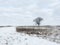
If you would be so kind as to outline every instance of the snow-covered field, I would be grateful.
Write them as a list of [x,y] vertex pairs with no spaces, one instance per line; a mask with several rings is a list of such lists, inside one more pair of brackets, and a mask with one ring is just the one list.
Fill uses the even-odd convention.
[[29,35],[24,33],[20,33],[16,32],[16,28],[15,30],[16,27],[3,27],[5,28],[0,28],[0,45],[60,45],[59,43],[53,42],[46,39],[43,39],[42,37],[32,36],[34,35]]

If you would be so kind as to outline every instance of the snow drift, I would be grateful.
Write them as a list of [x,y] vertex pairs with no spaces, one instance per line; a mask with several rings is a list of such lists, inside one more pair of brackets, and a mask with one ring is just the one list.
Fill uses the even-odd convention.
[[29,34],[20,33],[16,32],[16,31],[15,27],[3,27],[5,28],[0,28],[0,45],[60,45],[60,44],[46,40],[47,39],[42,39],[41,37],[31,36],[27,35]]

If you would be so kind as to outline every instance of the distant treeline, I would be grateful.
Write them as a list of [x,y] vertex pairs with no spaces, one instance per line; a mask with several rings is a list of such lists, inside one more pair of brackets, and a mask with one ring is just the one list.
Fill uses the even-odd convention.
[[9,25],[6,26],[0,26],[0,28],[3,27],[13,27]]

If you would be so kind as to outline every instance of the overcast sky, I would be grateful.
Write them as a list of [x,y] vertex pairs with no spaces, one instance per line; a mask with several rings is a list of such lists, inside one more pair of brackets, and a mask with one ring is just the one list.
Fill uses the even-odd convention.
[[0,0],[0,25],[34,25],[33,20],[34,19],[37,17],[42,17],[44,19],[41,24],[42,25],[60,25],[60,0]]

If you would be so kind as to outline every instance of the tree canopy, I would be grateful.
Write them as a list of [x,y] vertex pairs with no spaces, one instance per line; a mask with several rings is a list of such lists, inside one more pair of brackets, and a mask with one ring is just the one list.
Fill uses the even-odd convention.
[[37,18],[33,20],[39,27],[40,23],[43,19],[44,18],[38,17],[37,17]]

